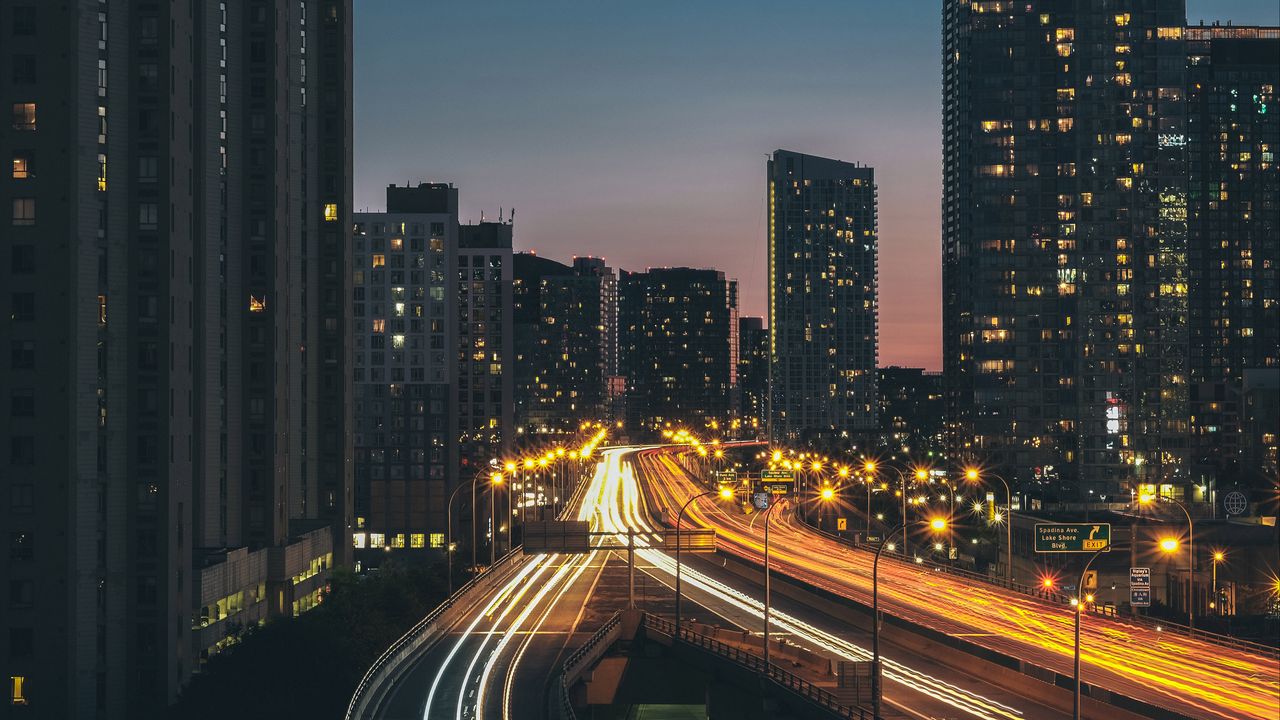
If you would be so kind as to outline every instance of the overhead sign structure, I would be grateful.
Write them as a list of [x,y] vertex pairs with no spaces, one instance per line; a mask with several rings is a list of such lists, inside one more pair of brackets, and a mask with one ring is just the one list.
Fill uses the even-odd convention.
[[1111,527],[1109,523],[1036,523],[1035,528],[1035,551],[1039,553],[1073,553],[1103,551],[1109,551]]
[[777,495],[784,494],[788,494],[793,491],[795,480],[794,474],[790,471],[767,470],[761,472],[761,484],[765,491]]
[[525,553],[546,552],[586,552],[589,548],[589,524],[584,521],[555,521],[537,522],[529,521],[524,528],[523,543]]
[[[684,552],[701,552],[714,553],[716,548],[716,531],[712,529],[690,529],[680,532],[678,544],[680,550]],[[664,537],[664,549],[674,552],[677,548],[676,533],[666,533]]]

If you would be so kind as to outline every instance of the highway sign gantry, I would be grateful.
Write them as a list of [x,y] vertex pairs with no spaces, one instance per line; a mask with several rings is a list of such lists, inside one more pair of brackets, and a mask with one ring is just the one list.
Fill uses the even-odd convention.
[[1078,553],[1104,551],[1110,550],[1111,527],[1109,523],[1036,523],[1035,528],[1035,551],[1039,553]]
[[761,484],[763,489],[767,492],[774,494],[790,494],[794,488],[795,476],[791,471],[766,470],[761,472]]

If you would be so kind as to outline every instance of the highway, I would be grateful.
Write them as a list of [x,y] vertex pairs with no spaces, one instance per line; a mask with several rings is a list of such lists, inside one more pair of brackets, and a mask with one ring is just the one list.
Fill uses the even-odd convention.
[[[598,549],[583,555],[539,555],[528,558],[515,575],[441,640],[400,671],[381,716],[389,720],[448,719],[522,720],[543,715],[539,710],[555,697],[548,688],[565,656],[626,602],[625,552]],[[587,488],[580,496],[577,518],[590,521],[593,531],[615,533],[614,541],[625,544],[628,527],[636,533],[638,601],[643,609],[670,616],[675,563],[667,553],[653,547],[658,537],[629,458],[635,449],[606,449]],[[909,718],[1055,719],[1063,715],[925,659],[886,654],[885,710]],[[729,627],[738,626],[758,633],[762,623],[761,589],[709,561],[689,556],[683,573],[688,616]],[[868,660],[868,642],[837,621],[799,603],[778,597],[771,615],[777,635],[838,660]]]
[[[1192,717],[1273,720],[1280,716],[1280,672],[1275,659],[1243,650],[1154,630],[1117,620],[1090,615],[1084,619],[1082,634],[1083,681]],[[880,565],[880,604],[886,613],[1071,676],[1073,654],[1073,614],[1069,608],[988,585],[935,572],[895,559],[882,558]],[[869,606],[871,598],[871,552],[845,546],[802,525],[788,513],[776,511],[770,519],[770,566],[776,571]],[[756,514],[749,515],[706,498],[695,502],[685,514],[690,526],[716,528],[718,548],[759,564],[763,555],[763,527]],[[701,489],[666,452],[639,453],[638,461],[647,491],[668,507],[676,507]]]

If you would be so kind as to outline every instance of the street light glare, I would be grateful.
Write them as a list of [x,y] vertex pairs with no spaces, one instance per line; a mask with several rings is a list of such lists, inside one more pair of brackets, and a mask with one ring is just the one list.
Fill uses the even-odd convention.
[[967,480],[974,481],[979,480],[979,474],[976,468],[968,468],[965,472],[965,476]]
[[821,491],[821,498],[827,501],[832,500],[835,494],[833,489],[829,487],[824,487]]
[[869,461],[865,463],[864,468],[867,472],[874,472],[877,466],[874,461]]
[[936,531],[940,531],[946,529],[947,525],[947,520],[940,518],[936,518],[932,520],[931,519],[930,524],[931,528]]
[[734,498],[734,493],[732,489],[724,488],[720,490],[720,497],[727,500]]
[[916,479],[921,481],[925,480],[928,476],[928,471],[922,468],[915,471],[915,475]]
[[1179,546],[1179,541],[1174,538],[1167,538],[1160,540],[1159,545],[1162,550],[1166,552],[1173,552],[1177,550]]

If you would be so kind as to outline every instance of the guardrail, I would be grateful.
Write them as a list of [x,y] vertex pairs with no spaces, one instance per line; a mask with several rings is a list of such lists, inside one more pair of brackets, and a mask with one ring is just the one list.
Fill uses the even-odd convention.
[[491,580],[505,578],[526,559],[521,548],[517,547],[465,584],[399,638],[380,656],[374,661],[357,686],[345,714],[345,720],[360,720],[371,717],[368,711],[377,709],[388,673],[430,643],[436,640],[443,626],[451,625],[453,620],[445,617],[450,611],[460,606],[460,602],[472,591]]
[[[1159,621],[1144,617],[1128,614],[1123,615],[1095,604],[1087,612],[1097,616],[1120,620],[1157,632],[1170,632],[1206,642],[1256,653],[1271,658],[1280,659],[1280,648],[1194,628],[1175,622]],[[1001,577],[986,575],[954,567],[924,558],[913,560],[898,552],[885,553],[890,558],[969,581],[998,587],[1027,596],[1064,605],[1070,605],[1072,597],[1064,593],[1048,590],[1040,586],[1024,584]],[[875,552],[877,545],[869,543],[860,543],[806,524],[811,530],[823,536],[851,547],[868,552]]]
[[813,704],[830,712],[837,717],[853,720],[870,720],[872,715],[870,711],[860,707],[852,707],[842,704],[834,694],[772,663],[765,663],[763,658],[684,627],[677,628],[673,622],[645,613],[642,624],[677,640],[688,643],[759,674],[785,689]]
[[600,655],[619,638],[621,631],[621,612],[618,612],[582,645],[569,655],[562,667],[560,678],[560,694],[562,718],[566,720],[576,720],[577,717],[569,697],[569,689],[577,680],[585,664],[597,662]]

